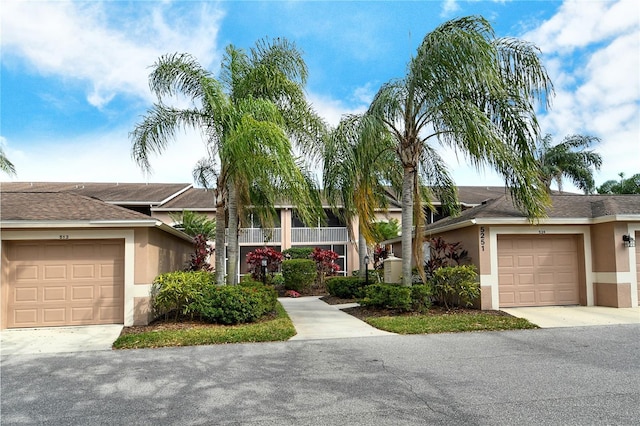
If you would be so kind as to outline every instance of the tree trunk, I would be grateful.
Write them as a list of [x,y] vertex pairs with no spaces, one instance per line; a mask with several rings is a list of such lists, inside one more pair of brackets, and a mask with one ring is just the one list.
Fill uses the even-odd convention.
[[225,230],[226,226],[225,215],[225,205],[223,196],[220,189],[217,188],[214,193],[216,208],[216,224],[215,247],[215,263],[216,285],[224,285],[225,281]]
[[362,232],[361,226],[359,226],[358,250],[359,258],[359,277],[363,279],[365,278],[365,274],[367,266],[365,263],[365,257],[367,254],[367,246],[365,238]]
[[402,285],[407,286],[411,286],[412,282],[412,239],[413,217],[413,202],[414,204],[413,194],[414,176],[416,172],[414,167],[409,166],[405,166],[403,174],[402,195],[402,234],[401,238],[402,242]]
[[234,185],[232,183],[229,188],[229,201],[228,205],[229,217],[229,222],[228,226],[229,230],[227,247],[228,253],[227,283],[231,285],[237,284],[238,244],[238,218],[237,191]]

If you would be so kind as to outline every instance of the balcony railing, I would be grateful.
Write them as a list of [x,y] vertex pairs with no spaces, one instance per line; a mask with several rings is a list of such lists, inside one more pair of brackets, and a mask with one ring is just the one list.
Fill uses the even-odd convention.
[[348,241],[348,232],[346,227],[320,227],[316,228],[291,228],[291,243],[306,243],[329,242],[344,242]]
[[[270,228],[266,229],[258,228],[240,228],[238,238],[240,244],[259,244],[261,245],[267,243],[281,243],[281,228]],[[226,229],[228,239],[228,228],[227,231]]]

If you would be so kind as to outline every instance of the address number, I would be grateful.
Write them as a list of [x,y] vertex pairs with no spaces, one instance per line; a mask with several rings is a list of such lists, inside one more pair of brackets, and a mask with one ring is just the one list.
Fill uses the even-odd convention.
[[69,235],[59,235],[59,239],[62,240],[67,240],[69,239]]

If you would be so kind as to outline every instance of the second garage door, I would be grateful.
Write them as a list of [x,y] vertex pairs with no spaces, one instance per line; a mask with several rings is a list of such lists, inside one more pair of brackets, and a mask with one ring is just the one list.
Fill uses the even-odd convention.
[[579,270],[577,237],[572,235],[544,235],[526,236],[498,235],[498,248],[499,300],[500,307],[559,305],[572,305],[579,304]]
[[6,327],[30,327],[124,323],[124,244],[122,240],[75,240],[73,241],[16,241],[7,243],[8,285]]

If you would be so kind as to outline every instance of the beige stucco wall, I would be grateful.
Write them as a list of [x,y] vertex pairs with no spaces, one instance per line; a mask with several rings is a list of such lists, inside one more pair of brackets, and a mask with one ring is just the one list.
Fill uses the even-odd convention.
[[629,254],[629,248],[625,247],[622,238],[623,234],[628,234],[628,224],[624,222],[611,222],[593,225],[591,230],[593,266],[592,270],[596,278],[594,284],[594,294],[595,304],[600,306],[621,307],[632,307],[631,286],[631,274]]
[[135,230],[135,264],[134,281],[136,289],[134,296],[134,325],[146,325],[151,319],[149,291],[156,276],[163,273],[184,269],[193,251],[193,243],[155,228],[141,228]]

